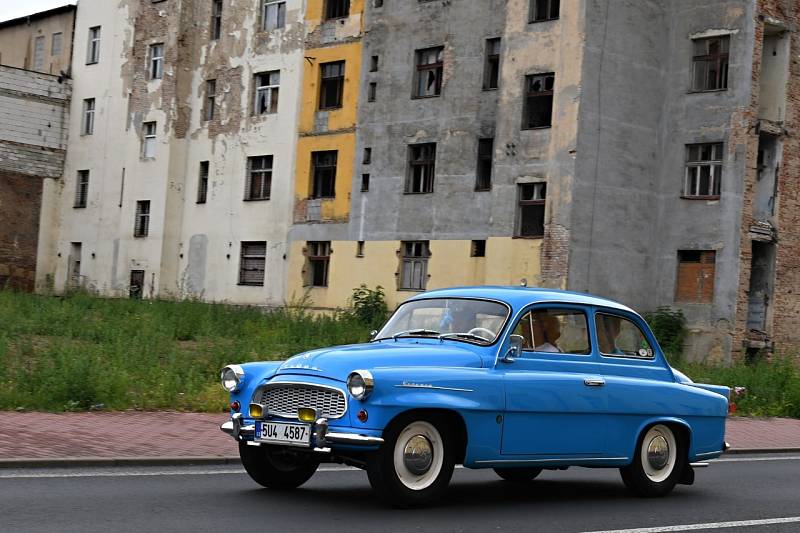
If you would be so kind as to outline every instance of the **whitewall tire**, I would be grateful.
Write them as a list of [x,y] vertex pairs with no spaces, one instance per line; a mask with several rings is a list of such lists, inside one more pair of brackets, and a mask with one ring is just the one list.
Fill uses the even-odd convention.
[[637,495],[645,497],[654,497],[666,495],[673,489],[687,466],[687,448],[682,435],[678,434],[670,427],[664,424],[657,424],[645,429],[637,442],[636,450],[631,464],[620,469],[623,481],[628,488]]

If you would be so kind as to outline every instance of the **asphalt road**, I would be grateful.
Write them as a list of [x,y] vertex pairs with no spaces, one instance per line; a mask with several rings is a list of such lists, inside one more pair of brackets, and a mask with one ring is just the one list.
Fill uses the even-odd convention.
[[[326,465],[301,489],[291,492],[275,492],[259,488],[237,467],[64,469],[40,470],[0,470],[0,532],[154,532],[171,531],[302,532],[443,531],[508,531],[587,532],[651,528],[647,533],[696,530],[775,533],[800,531],[800,455],[730,456],[698,472],[695,486],[679,486],[669,497],[653,500],[633,498],[626,492],[616,470],[574,469],[544,473],[530,485],[519,486],[500,481],[493,472],[457,469],[447,498],[435,507],[419,510],[398,510],[385,507],[373,497],[364,472]],[[782,518],[778,523],[762,522]]]

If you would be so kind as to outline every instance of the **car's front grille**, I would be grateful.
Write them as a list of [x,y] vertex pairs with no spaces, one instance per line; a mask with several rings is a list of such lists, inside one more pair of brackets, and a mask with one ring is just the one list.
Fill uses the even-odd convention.
[[293,384],[278,383],[267,385],[257,391],[254,397],[259,399],[258,403],[264,405],[269,415],[291,418],[297,418],[298,408],[312,408],[317,410],[318,416],[331,419],[341,418],[345,414],[347,407],[346,399],[343,391],[337,389],[306,384]]

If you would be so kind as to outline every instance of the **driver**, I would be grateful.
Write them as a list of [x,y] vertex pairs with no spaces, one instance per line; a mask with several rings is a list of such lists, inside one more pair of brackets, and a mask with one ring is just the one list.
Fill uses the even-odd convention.
[[557,341],[561,336],[561,328],[560,322],[557,317],[547,314],[539,314],[535,316],[533,328],[534,330],[535,351],[539,352],[560,353],[563,351],[557,346]]

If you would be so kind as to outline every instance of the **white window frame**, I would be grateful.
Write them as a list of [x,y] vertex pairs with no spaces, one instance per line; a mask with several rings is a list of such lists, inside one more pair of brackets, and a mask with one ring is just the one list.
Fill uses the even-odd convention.
[[39,72],[44,72],[45,56],[45,41],[46,37],[43,35],[36,37],[34,41],[33,60],[33,66],[32,70]]
[[83,109],[81,135],[93,135],[95,119],[96,103],[96,98],[88,98],[83,100]]
[[100,56],[101,26],[97,26],[89,28],[89,33],[86,64],[95,64],[99,62]]
[[163,79],[164,61],[164,43],[154,43],[149,45],[148,58],[148,72],[150,80]]
[[[717,198],[721,195],[721,183],[723,178],[724,162],[724,143],[720,142],[713,142],[709,143],[696,143],[686,145],[685,151],[686,164],[683,191],[683,198],[696,198],[700,199]],[[704,145],[709,145],[711,150],[711,159],[705,160],[690,161],[690,152],[692,148],[697,148],[701,150]],[[700,173],[704,167],[710,167],[708,191],[705,193],[700,192]],[[695,186],[693,191],[691,185],[693,176],[695,179]]]
[[[285,28],[286,24],[286,0],[262,0],[262,31],[272,31]],[[270,16],[270,11],[275,11],[271,20]]]
[[157,123],[153,121],[143,123],[142,128],[142,158],[147,159],[155,158],[156,153],[157,131]]
[[[278,110],[275,103],[275,111],[272,111],[273,103],[273,98],[279,101],[280,77],[280,70],[260,72],[254,75],[255,95],[253,109],[253,114],[258,115],[275,114]],[[266,93],[265,111],[260,111],[259,103],[262,93]],[[267,85],[261,85],[261,77],[267,77]],[[273,83],[273,76],[277,75],[277,83]]]

